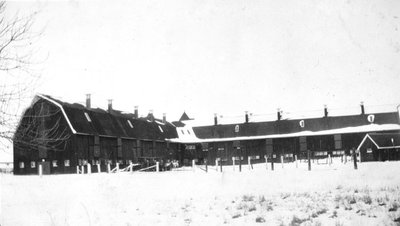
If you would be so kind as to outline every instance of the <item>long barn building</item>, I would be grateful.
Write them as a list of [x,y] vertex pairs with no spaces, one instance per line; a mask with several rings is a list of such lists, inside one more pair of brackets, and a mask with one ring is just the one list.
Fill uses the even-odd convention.
[[100,163],[103,171],[109,162],[114,167],[118,162],[121,167],[129,165],[129,161],[136,162],[150,161],[156,157],[161,158],[175,158],[174,154],[177,149],[177,144],[171,144],[165,140],[177,137],[175,126],[165,120],[154,119],[153,113],[149,113],[147,117],[139,118],[137,108],[134,114],[123,113],[112,108],[112,102],[109,102],[107,110],[91,108],[89,95],[85,106],[78,104],[69,104],[45,95],[37,95],[30,106],[25,112],[16,131],[14,139],[14,174],[36,174],[38,164],[44,164],[43,167],[47,173],[76,173],[76,167],[87,163],[94,164]]
[[41,164],[47,173],[76,173],[76,166],[88,164],[100,164],[103,171],[108,163],[114,166],[118,163],[122,167],[135,163],[147,164],[151,161],[178,160],[185,165],[194,159],[200,164],[214,164],[216,159],[225,164],[232,164],[232,160],[242,158],[244,165],[249,157],[255,162],[265,161],[263,156],[268,156],[271,161],[286,161],[292,161],[295,155],[303,159],[309,149],[313,158],[321,158],[329,155],[333,156],[348,155],[357,150],[362,161],[400,160],[400,118],[399,111],[366,113],[362,104],[360,113],[355,115],[329,116],[327,107],[321,117],[292,119],[283,119],[281,113],[277,112],[276,120],[255,122],[249,120],[249,115],[246,113],[241,123],[220,124],[215,116],[213,125],[198,125],[184,113],[179,121],[169,123],[164,115],[163,119],[156,119],[151,112],[145,117],[139,117],[137,108],[133,114],[114,110],[110,101],[107,110],[90,107],[90,96],[87,97],[86,106],[66,103],[46,95],[37,95],[30,106],[25,112],[16,131],[14,138],[14,174],[37,174],[37,165]]

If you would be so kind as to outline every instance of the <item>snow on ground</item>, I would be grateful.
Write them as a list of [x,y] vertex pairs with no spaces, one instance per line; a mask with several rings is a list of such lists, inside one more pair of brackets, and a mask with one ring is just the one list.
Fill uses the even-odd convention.
[[209,167],[208,174],[198,168],[193,172],[190,168],[184,168],[178,171],[160,172],[143,172],[111,174],[71,175],[25,176],[1,175],[1,225],[225,225],[380,225],[400,225],[400,162],[383,162],[361,163],[358,170],[354,170],[351,163],[343,164],[336,160],[333,165],[321,164],[313,164],[312,171],[307,171],[307,163],[300,163],[298,168],[292,163],[284,164],[283,170],[280,164],[275,164],[275,171],[270,171],[270,165],[260,164],[254,165],[254,170],[249,170],[247,165],[243,165],[242,172],[238,172],[238,167],[234,172],[232,166],[224,167],[224,173],[217,172],[215,167]]

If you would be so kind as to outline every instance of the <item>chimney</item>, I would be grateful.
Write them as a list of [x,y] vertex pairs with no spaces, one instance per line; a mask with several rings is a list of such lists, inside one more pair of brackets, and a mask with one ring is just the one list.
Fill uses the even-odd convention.
[[324,117],[328,117],[328,112],[327,105],[324,105]]
[[217,113],[214,113],[214,125],[217,125],[218,123],[217,117]]
[[86,94],[86,106],[87,108],[91,108],[91,94]]
[[166,123],[166,113],[163,113],[163,117],[162,122],[165,123]]
[[108,99],[108,111],[111,112],[113,110],[112,105],[112,99]]
[[249,122],[248,111],[245,111],[245,123],[248,123]]
[[362,102],[360,103],[361,109],[361,115],[364,115],[365,113],[364,103]]
[[281,119],[281,111],[279,107],[277,110],[277,120],[280,121]]
[[149,118],[151,122],[154,122],[154,119],[153,110],[149,110],[148,118]]
[[138,106],[134,106],[134,116],[137,120],[138,116],[139,118],[138,113]]

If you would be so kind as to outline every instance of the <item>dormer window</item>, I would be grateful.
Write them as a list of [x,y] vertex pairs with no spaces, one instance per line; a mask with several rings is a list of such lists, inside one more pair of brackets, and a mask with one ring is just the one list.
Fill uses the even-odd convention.
[[88,122],[92,122],[90,117],[88,113],[86,112],[84,112],[84,114]]
[[133,126],[130,120],[127,120],[128,125],[132,128],[133,128]]
[[189,130],[187,130],[187,133],[190,135],[191,134]]
[[163,133],[164,132],[161,126],[158,126],[159,130]]
[[185,134],[183,129],[182,131],[181,129],[181,133],[184,135]]

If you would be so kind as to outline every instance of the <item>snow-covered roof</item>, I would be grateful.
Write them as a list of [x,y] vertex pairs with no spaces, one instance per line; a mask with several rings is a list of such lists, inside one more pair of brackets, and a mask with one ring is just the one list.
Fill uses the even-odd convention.
[[134,117],[134,114],[125,114],[117,110],[106,111],[98,108],[88,108],[82,105],[74,103],[74,104],[67,103],[46,95],[41,94],[37,94],[32,104],[33,107],[40,98],[50,103],[59,108],[66,121],[68,126],[73,134],[94,135],[125,138],[130,139],[140,139],[163,140],[166,138],[173,138],[177,137],[175,127],[173,124],[157,119],[151,114],[146,117],[138,118]]
[[[281,108],[281,120],[300,120],[305,119],[320,118],[324,116],[324,109],[322,108],[318,110],[302,111],[287,111]],[[338,108],[328,108],[328,116],[331,117],[357,115],[361,114],[360,106],[356,107]],[[217,114],[218,125],[240,124],[245,122],[245,115],[244,113],[241,115],[235,115]],[[261,113],[256,113],[248,112],[248,118],[249,122],[262,122],[273,121],[277,120],[277,112]],[[391,105],[365,106],[365,115],[375,114],[380,113],[387,113],[391,112],[398,111],[396,105],[392,104]],[[215,117],[211,116],[207,118],[198,118],[187,120],[179,120],[185,124],[194,127],[214,125],[214,118]]]
[[366,125],[336,129],[318,131],[314,132],[315,131],[303,131],[294,133],[280,134],[253,136],[230,137],[228,138],[216,138],[200,139],[195,136],[185,137],[184,139],[178,138],[168,139],[172,142],[185,143],[191,143],[214,142],[219,142],[239,140],[251,140],[273,138],[285,138],[305,136],[317,136],[338,134],[355,133],[377,132],[388,131],[400,130],[400,125],[396,124],[385,124],[381,125],[375,124]]
[[178,143],[187,143],[200,142],[200,140],[195,134],[192,127],[190,126],[186,126],[182,127],[178,127],[176,128],[178,136],[178,138],[173,138],[181,141]]

